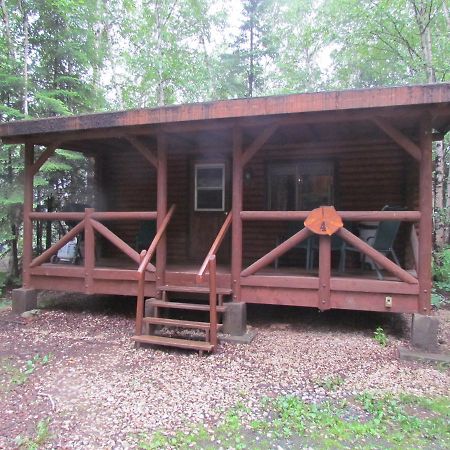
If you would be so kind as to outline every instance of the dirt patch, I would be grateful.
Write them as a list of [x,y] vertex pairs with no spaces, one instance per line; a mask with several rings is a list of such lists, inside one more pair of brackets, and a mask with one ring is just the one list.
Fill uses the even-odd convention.
[[[215,354],[200,358],[195,353],[152,348],[136,351],[130,339],[134,325],[135,299],[47,294],[41,297],[42,312],[31,321],[19,320],[8,311],[0,312],[0,355],[20,371],[27,367],[27,362],[38,355],[34,369],[22,384],[7,383],[8,388],[0,392],[0,448],[14,448],[17,435],[32,436],[39,421],[50,417],[49,448],[136,448],[137,434],[144,432],[150,434],[156,430],[182,428],[196,422],[213,423],[220,418],[224,409],[243,401],[250,407],[259,403],[262,397],[292,394],[313,402],[328,398],[347,397],[363,391],[406,393],[424,395],[447,395],[450,389],[450,371],[431,366],[397,360],[397,346],[408,344],[408,318],[400,315],[367,314],[344,311],[321,313],[301,308],[249,307],[250,326],[258,333],[251,345],[222,344]],[[373,331],[381,325],[389,337],[389,344],[383,348],[373,338]],[[448,311],[438,313],[443,317],[443,340],[449,339]],[[339,380],[331,391],[327,387],[328,380]],[[39,363],[46,354],[50,357],[47,364]]]

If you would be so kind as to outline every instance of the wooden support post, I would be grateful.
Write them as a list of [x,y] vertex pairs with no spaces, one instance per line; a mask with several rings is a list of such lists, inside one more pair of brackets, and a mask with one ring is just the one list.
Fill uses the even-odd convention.
[[419,228],[419,245],[418,276],[420,289],[419,294],[419,312],[423,314],[429,314],[431,310],[431,276],[432,230],[432,172],[433,168],[432,153],[432,131],[430,118],[428,115],[422,118],[420,129],[420,140],[421,156],[419,186],[419,206],[421,214]]
[[[158,160],[157,177],[157,229],[160,228],[167,214],[167,136],[163,133],[159,133],[157,137],[157,156]],[[166,233],[163,233],[156,250],[156,288],[157,288],[164,284],[164,279],[166,267],[167,256]]]
[[216,255],[211,255],[209,262],[209,270],[210,304],[210,332],[209,337],[210,343],[214,346],[214,350],[217,345],[217,304],[216,273]]
[[32,167],[34,163],[34,144],[27,143],[25,146],[25,153],[24,157],[25,161],[24,178],[24,189],[23,224],[23,286],[26,288],[30,288],[30,266],[33,255],[33,232],[32,223],[29,215],[33,209],[33,172]]
[[85,211],[84,254],[84,255],[85,294],[93,294],[93,271],[95,267],[95,236],[94,229],[92,225],[91,216],[95,210],[92,208],[86,208]]
[[233,217],[232,226],[232,245],[231,268],[231,273],[233,296],[233,301],[241,301],[240,286],[240,279],[242,268],[242,220],[240,214],[242,210],[243,200],[243,176],[242,153],[242,130],[236,126],[233,130],[233,162],[232,185],[232,213]]
[[319,304],[318,308],[321,310],[325,310],[330,308],[330,291],[331,269],[331,237],[327,235],[320,235],[319,240]]

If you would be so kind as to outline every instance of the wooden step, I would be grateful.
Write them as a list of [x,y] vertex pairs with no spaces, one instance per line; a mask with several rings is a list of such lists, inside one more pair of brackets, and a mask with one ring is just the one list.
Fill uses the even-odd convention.
[[[158,288],[161,291],[171,292],[190,293],[196,293],[209,294],[210,291],[208,286],[187,286],[167,285],[163,285]],[[230,295],[233,291],[229,288],[217,288],[216,291],[218,295]]]
[[203,351],[209,352],[213,350],[214,346],[208,342],[197,341],[185,339],[172,338],[152,335],[143,335],[141,336],[133,336],[132,339],[136,342],[147,344],[166,346]]
[[[206,330],[204,331],[210,330],[210,323],[208,322],[194,321],[173,319],[154,317],[145,317],[142,322],[154,325],[172,326],[177,327]],[[218,324],[218,329],[222,328],[222,324]]]
[[[209,304],[188,303],[182,302],[175,302],[152,299],[148,302],[154,306],[159,307],[175,309],[189,310],[202,311],[209,311]],[[225,312],[225,307],[223,306],[217,306],[217,312]]]

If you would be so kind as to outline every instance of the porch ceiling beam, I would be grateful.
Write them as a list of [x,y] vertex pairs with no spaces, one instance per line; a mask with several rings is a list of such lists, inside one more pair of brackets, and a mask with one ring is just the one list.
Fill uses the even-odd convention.
[[269,127],[264,129],[264,130],[244,151],[242,155],[242,166],[245,166],[261,148],[270,138],[278,128],[280,124],[276,123]]
[[158,167],[158,163],[156,155],[140,140],[136,137],[131,135],[124,135],[124,139],[126,140],[138,151],[156,168]]
[[36,162],[32,165],[31,170],[33,176],[36,174],[48,159],[50,157],[54,154],[56,150],[61,144],[61,142],[57,142],[48,146],[44,152],[40,155]]
[[400,131],[390,124],[384,119],[380,117],[374,117],[372,120],[380,129],[390,137],[399,145],[413,157],[418,161],[422,160],[421,159],[421,151],[419,147],[409,138]]

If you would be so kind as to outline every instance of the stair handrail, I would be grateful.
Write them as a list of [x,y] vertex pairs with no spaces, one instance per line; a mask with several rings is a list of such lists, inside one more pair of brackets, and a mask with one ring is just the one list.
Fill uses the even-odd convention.
[[217,294],[216,261],[216,255],[214,254],[209,257],[208,261],[209,271],[209,284],[210,322],[210,331],[209,336],[210,342],[213,347],[213,351],[217,345]]
[[138,291],[136,313],[136,335],[142,335],[142,322],[144,310],[144,288],[145,272],[148,264],[154,253],[161,238],[165,232],[177,205],[173,204],[164,218],[158,230],[147,251],[143,250],[140,255],[141,257],[141,262],[137,271],[138,283]]
[[229,212],[216,237],[206,257],[205,258],[203,263],[197,274],[196,279],[197,277],[197,282],[201,282],[203,278],[205,272],[210,263],[211,257],[216,255],[219,248],[229,228],[232,221],[232,212]]

